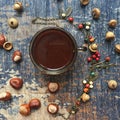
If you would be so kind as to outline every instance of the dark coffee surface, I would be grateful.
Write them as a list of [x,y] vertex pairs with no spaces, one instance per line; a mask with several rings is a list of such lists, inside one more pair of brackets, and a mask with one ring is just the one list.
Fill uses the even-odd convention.
[[38,34],[35,38],[32,49],[32,55],[34,60],[37,64],[42,66],[48,69],[57,69],[65,66],[69,64],[70,64],[74,57],[75,46],[73,42],[71,37],[65,32],[58,29],[48,29]]

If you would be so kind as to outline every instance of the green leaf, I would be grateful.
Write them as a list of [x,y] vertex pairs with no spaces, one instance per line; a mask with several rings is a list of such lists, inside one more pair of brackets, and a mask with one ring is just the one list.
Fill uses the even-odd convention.
[[66,10],[66,14],[65,12],[67,18],[68,17],[72,14],[72,7],[68,7]]

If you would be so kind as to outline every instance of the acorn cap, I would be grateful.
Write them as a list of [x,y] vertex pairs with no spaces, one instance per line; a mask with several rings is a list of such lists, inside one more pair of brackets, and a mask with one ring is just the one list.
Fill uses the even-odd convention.
[[116,52],[120,53],[120,44],[116,44],[115,47]]
[[89,47],[90,51],[92,52],[96,52],[98,48],[98,46],[95,42],[93,45],[92,43]]
[[8,51],[12,49],[13,47],[12,43],[10,42],[6,42],[3,44],[3,48]]

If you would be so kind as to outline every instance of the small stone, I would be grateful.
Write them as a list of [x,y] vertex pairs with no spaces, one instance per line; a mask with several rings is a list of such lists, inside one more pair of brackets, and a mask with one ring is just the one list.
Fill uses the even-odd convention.
[[99,10],[101,9],[95,8],[92,10],[92,15],[94,19],[99,19],[101,11]]
[[113,19],[111,20],[110,20],[108,24],[110,26],[108,27],[115,28],[117,24],[117,20]]
[[14,29],[17,28],[19,23],[17,19],[15,18],[11,18],[9,19],[8,20],[8,25],[12,28]]
[[120,53],[120,44],[116,44],[115,47],[115,51],[119,53]]
[[115,80],[109,80],[108,85],[109,88],[112,89],[116,89],[118,84],[117,83]]
[[106,37],[105,37],[107,41],[110,41],[115,39],[115,34],[113,32],[109,31],[106,33]]

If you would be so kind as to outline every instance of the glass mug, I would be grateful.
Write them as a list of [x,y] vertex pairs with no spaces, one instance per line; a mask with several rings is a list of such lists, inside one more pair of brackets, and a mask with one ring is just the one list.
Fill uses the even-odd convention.
[[57,75],[65,72],[68,71],[73,64],[75,62],[78,50],[78,48],[75,40],[73,36],[68,32],[61,28],[57,27],[47,27],[37,32],[33,37],[30,43],[29,51],[30,55],[30,57],[33,63],[43,74],[52,75]]

